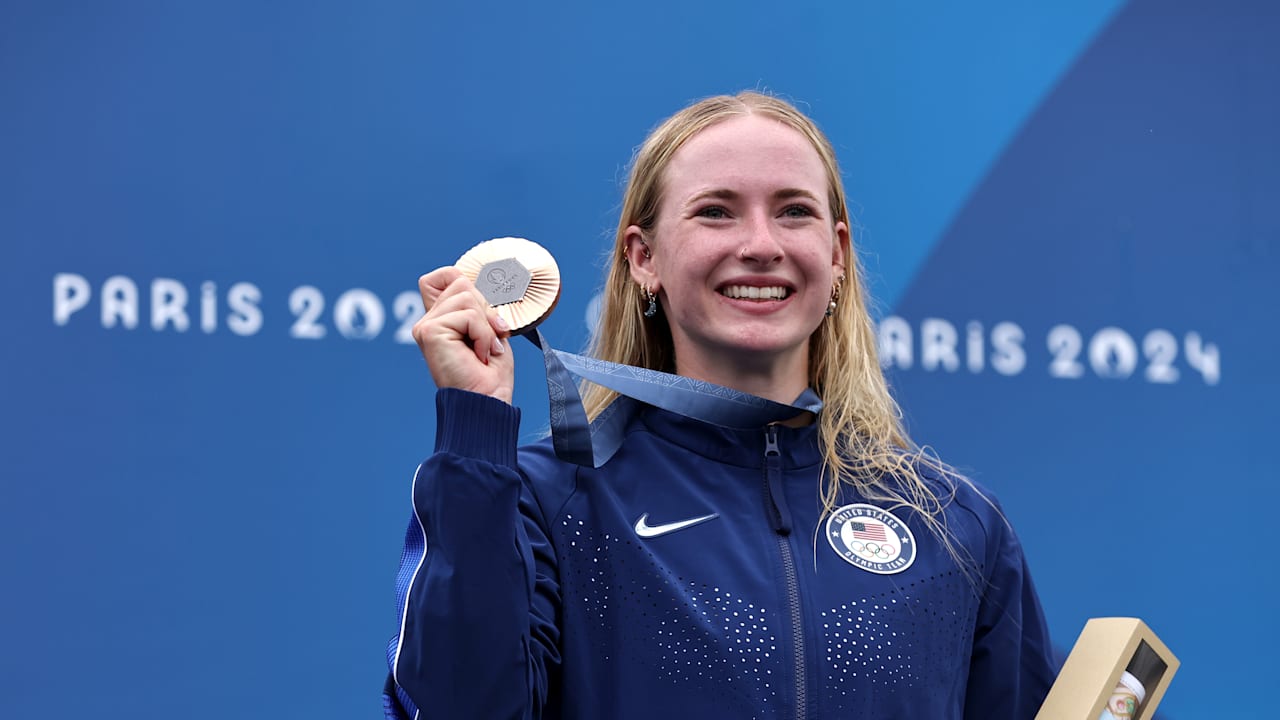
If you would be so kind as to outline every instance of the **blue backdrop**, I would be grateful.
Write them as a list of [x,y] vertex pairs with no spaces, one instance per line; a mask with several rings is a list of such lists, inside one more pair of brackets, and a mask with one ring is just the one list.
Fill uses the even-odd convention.
[[[581,348],[632,149],[657,120],[703,95],[762,87],[798,101],[818,119],[840,151],[881,321],[884,356],[914,436],[997,491],[1024,540],[1058,644],[1069,647],[1088,616],[1143,616],[1185,662],[1161,713],[1173,718],[1219,716],[1222,689],[1269,687],[1277,628],[1277,474],[1268,445],[1280,424],[1275,312],[1280,306],[1280,82],[1280,8],[1260,0],[1081,0],[1051,8],[1025,3],[588,3],[86,3],[9,1],[0,10],[0,298],[9,314],[0,354],[0,578],[0,717],[375,717],[394,611],[393,584],[413,468],[431,450],[433,386],[406,329],[421,311],[415,278],[490,236],[526,235],[553,250],[567,280],[559,309],[543,329],[558,348]],[[529,438],[545,428],[545,390],[538,354],[521,342],[517,394]],[[1232,717],[1270,717],[1267,693],[1232,693]]]

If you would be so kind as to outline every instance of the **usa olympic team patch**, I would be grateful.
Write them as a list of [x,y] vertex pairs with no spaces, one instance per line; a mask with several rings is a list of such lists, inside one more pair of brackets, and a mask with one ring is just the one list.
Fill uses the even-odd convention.
[[868,504],[850,504],[838,508],[828,519],[826,526],[826,536],[834,551],[852,565],[877,574],[897,574],[910,567],[916,556],[915,538],[908,526],[892,513]]

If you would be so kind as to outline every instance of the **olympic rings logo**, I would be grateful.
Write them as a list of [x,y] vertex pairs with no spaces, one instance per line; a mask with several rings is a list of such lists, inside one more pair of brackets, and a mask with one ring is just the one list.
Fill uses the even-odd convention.
[[872,559],[887,560],[898,552],[895,546],[885,543],[869,542],[862,542],[856,540],[849,543],[849,550],[868,559]]

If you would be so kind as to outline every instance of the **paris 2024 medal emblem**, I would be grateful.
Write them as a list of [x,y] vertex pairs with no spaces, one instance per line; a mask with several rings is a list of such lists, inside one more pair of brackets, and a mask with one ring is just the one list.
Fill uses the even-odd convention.
[[852,565],[877,574],[897,574],[910,567],[916,556],[915,538],[908,526],[892,513],[868,504],[850,504],[838,508],[828,519],[826,526],[827,539],[835,552]]

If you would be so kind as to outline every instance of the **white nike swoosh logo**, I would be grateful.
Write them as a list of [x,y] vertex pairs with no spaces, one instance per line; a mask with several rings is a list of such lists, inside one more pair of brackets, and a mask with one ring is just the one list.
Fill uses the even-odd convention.
[[656,537],[683,529],[714,519],[718,518],[718,514],[713,514],[660,525],[653,526],[647,525],[648,514],[644,513],[637,521],[634,528],[637,535],[643,538],[649,538]]

